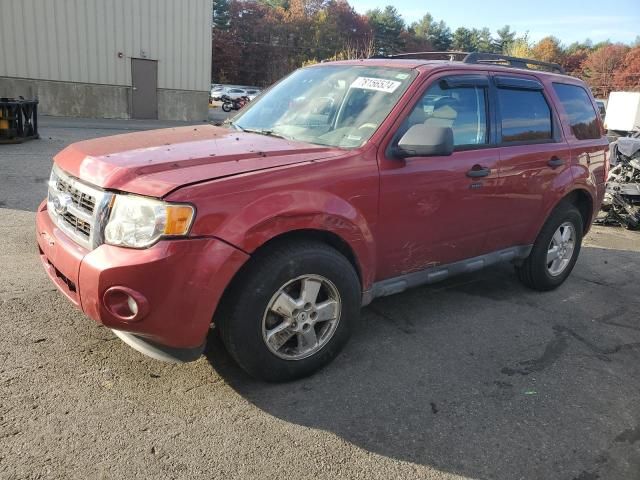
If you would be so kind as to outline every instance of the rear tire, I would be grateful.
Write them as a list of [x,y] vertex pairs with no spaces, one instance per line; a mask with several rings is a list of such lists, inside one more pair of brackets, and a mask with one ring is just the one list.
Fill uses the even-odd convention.
[[577,260],[581,246],[583,234],[583,221],[579,210],[572,204],[562,202],[552,213],[545,223],[537,238],[529,255],[521,265],[516,267],[518,277],[527,287],[540,291],[547,291],[555,289],[563,283],[570,274]]
[[361,302],[361,288],[358,276],[349,261],[334,249],[322,243],[311,241],[303,244],[290,242],[272,246],[257,254],[232,283],[215,317],[224,345],[237,363],[251,376],[268,381],[288,381],[312,374],[332,361],[346,344],[359,317]]
[[233,107],[231,103],[223,103],[222,105],[222,109],[223,111],[228,113],[229,112],[233,109]]

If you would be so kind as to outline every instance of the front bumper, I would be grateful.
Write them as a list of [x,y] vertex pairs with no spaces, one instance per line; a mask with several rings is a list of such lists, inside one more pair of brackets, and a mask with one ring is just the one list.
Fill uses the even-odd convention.
[[[78,245],[52,223],[46,210],[46,201],[38,209],[36,217],[37,239],[43,265],[52,281],[69,300],[91,318],[109,328],[132,335],[138,340],[171,352],[182,349],[193,352],[203,347],[215,310],[224,290],[240,267],[248,258],[247,254],[219,240],[211,238],[199,238],[161,241],[147,249],[138,250],[104,245],[90,251]],[[139,313],[132,318],[124,318],[111,303],[111,297],[104,293],[114,288],[133,293],[141,306]],[[137,348],[133,339],[129,344],[142,352],[144,348]]]

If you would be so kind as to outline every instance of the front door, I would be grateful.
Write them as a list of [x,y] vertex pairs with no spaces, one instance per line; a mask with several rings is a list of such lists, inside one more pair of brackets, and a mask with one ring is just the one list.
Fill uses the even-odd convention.
[[157,119],[158,115],[157,94],[157,61],[144,59],[132,58],[132,118],[139,119]]
[[482,253],[487,230],[497,221],[493,213],[487,209],[485,200],[491,197],[497,185],[499,157],[490,123],[489,90],[488,78],[484,74],[464,75],[445,74],[437,77],[415,98],[416,104],[407,111],[405,118],[390,143],[392,147],[408,128],[419,123],[431,126],[452,128],[454,137],[454,153],[449,156],[415,157],[406,159],[394,158],[391,148],[381,148],[379,155],[380,175],[380,204],[377,281],[476,256]]

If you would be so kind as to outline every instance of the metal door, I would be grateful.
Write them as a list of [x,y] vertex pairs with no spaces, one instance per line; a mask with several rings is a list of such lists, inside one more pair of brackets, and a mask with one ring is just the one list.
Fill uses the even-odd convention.
[[[415,157],[402,160],[389,155],[393,152],[387,147],[379,149],[380,182],[380,198],[378,228],[383,233],[378,240],[378,280],[423,270],[436,265],[451,263],[482,254],[487,230],[491,229],[496,218],[487,212],[487,203],[495,192],[498,181],[498,169],[499,153],[490,136],[487,93],[489,83],[486,74],[458,75],[454,72],[447,72],[432,79],[420,92],[404,121],[411,123],[427,123],[430,119],[438,121],[434,110],[428,114],[423,104],[425,100],[437,103],[453,102],[455,95],[460,105],[453,107],[442,106],[443,111],[454,110],[451,119],[455,142],[457,133],[466,133],[466,125],[456,126],[456,121],[465,119],[463,105],[470,105],[462,100],[470,95],[475,100],[474,118],[478,127],[485,125],[485,139],[474,144],[463,144],[450,156]],[[433,89],[438,88],[447,79],[447,97],[435,94]],[[484,111],[484,121],[479,115]]]
[[132,58],[132,118],[141,119],[157,119],[157,61],[144,59]]

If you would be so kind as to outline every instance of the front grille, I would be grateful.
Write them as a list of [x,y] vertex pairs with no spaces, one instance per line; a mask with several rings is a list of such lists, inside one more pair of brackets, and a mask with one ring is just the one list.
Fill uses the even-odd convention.
[[79,233],[86,237],[88,241],[90,237],[91,231],[91,227],[90,223],[82,220],[71,213],[67,212],[62,215],[62,219]]
[[113,195],[109,193],[87,184],[65,173],[56,166],[54,166],[49,184],[47,208],[51,219],[60,229],[77,243],[90,250],[95,248],[102,243],[103,222],[108,218],[109,201]]
[[95,206],[95,197],[94,197],[75,188],[68,182],[62,178],[58,178],[56,186],[57,191],[61,192],[65,192],[70,194],[73,202],[76,206],[85,210],[89,213],[93,213]]

